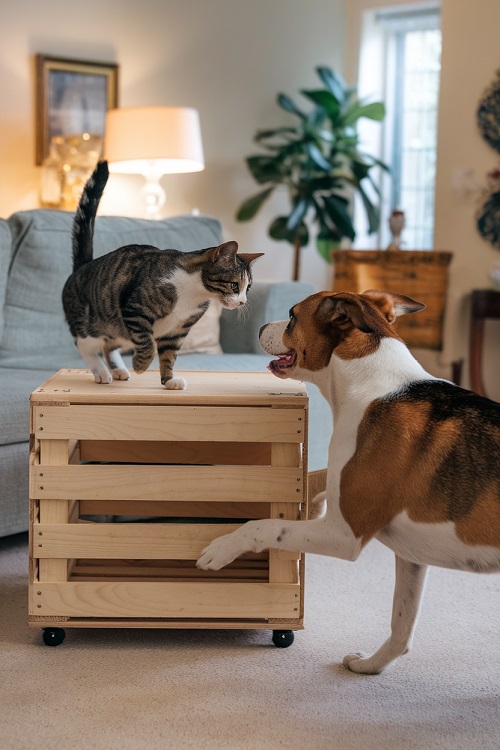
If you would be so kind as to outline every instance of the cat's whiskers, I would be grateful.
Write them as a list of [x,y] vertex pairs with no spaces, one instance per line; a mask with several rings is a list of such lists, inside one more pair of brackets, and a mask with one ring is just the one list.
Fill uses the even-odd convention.
[[242,326],[246,323],[252,311],[251,304],[247,299],[247,302],[237,310],[237,323]]

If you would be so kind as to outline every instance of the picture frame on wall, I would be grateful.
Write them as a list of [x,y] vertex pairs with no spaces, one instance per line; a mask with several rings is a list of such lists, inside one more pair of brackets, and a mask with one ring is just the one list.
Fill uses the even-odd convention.
[[55,136],[67,137],[87,133],[94,136],[104,137],[106,110],[118,107],[118,64],[67,59],[38,54],[36,58],[36,164],[40,166],[49,153],[51,139]]

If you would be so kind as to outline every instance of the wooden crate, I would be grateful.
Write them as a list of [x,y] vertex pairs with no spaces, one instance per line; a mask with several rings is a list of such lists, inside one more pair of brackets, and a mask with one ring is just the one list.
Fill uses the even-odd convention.
[[441,350],[443,345],[443,324],[446,305],[449,265],[452,259],[452,253],[443,251],[395,250],[343,250],[334,252],[332,256],[334,267],[334,284],[332,289],[336,292],[347,291],[359,293],[369,289],[374,289],[393,292],[408,296],[426,305],[425,309],[413,315],[406,315],[398,318],[395,326],[398,333],[408,346],[436,350]]
[[219,572],[197,570],[195,562],[204,547],[213,539],[236,528],[242,521],[254,518],[304,518],[307,514],[307,432],[308,400],[304,384],[278,380],[269,373],[184,372],[189,387],[184,391],[168,391],[160,386],[159,373],[153,371],[108,385],[97,385],[88,370],[62,370],[31,394],[30,539],[29,625],[44,628],[89,627],[230,628],[302,629],[304,562],[299,554],[273,550],[258,554],[246,554]]

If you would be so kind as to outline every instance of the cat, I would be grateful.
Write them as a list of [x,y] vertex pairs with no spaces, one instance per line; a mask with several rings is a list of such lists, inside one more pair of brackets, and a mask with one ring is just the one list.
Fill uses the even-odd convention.
[[144,373],[158,352],[161,384],[168,389],[185,389],[187,384],[184,378],[173,376],[173,370],[178,352],[190,329],[205,313],[212,301],[219,301],[224,308],[232,310],[245,304],[252,281],[251,264],[264,253],[237,254],[238,244],[233,240],[206,249],[184,252],[174,249],[161,250],[149,245],[127,245],[93,260],[93,240],[95,217],[109,174],[107,161],[100,161],[85,186],[75,214],[72,237],[73,271],[65,283],[62,296],[65,316],[79,352],[94,376],[96,383],[110,383],[114,380],[127,380],[131,376],[120,354],[133,350],[132,366],[136,373]]

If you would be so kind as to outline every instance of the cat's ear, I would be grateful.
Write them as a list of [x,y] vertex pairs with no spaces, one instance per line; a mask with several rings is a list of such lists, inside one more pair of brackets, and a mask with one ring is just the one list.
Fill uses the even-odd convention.
[[234,241],[228,241],[214,248],[211,253],[211,258],[213,262],[220,259],[228,264],[234,264],[236,255],[238,248],[238,243]]
[[245,253],[241,253],[237,256],[240,258],[244,261],[249,265],[250,265],[256,260],[260,257],[264,255],[264,253],[251,253],[243,254]]

